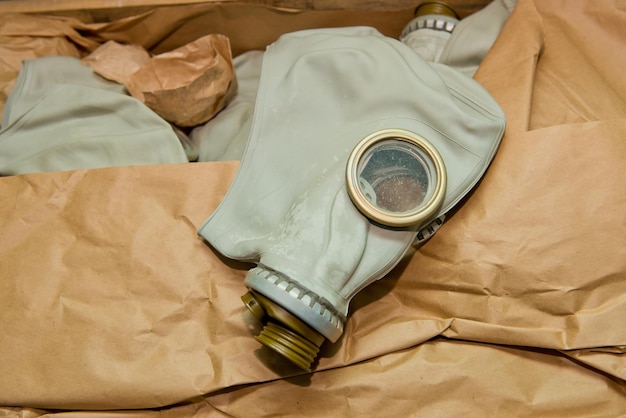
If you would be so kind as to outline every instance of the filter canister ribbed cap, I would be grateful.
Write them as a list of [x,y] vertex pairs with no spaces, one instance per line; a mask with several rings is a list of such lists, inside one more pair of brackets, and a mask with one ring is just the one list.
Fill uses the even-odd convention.
[[417,17],[427,15],[443,15],[457,19],[461,19],[460,18],[454,9],[449,5],[443,2],[426,2],[421,4],[416,8],[414,13],[414,17]]

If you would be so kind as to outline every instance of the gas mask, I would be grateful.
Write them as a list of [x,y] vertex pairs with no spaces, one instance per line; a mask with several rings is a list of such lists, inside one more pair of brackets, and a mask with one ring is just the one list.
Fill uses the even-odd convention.
[[304,30],[281,36],[265,53],[250,137],[236,177],[222,203],[200,228],[199,234],[223,256],[256,264],[246,275],[245,284],[251,291],[242,298],[246,306],[265,325],[256,339],[309,371],[324,340],[337,341],[343,332],[351,299],[363,288],[384,276],[398,263],[409,247],[430,235],[442,223],[442,218],[478,182],[497,150],[505,126],[503,111],[479,84],[446,66],[428,63],[407,46],[368,27]]

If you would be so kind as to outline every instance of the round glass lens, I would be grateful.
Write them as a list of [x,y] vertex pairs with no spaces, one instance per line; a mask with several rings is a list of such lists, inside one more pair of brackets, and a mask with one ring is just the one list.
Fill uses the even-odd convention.
[[382,211],[398,214],[413,212],[431,198],[434,169],[434,165],[425,152],[417,146],[401,139],[390,138],[376,143],[370,148],[364,152],[357,166],[358,184],[362,193],[371,204]]

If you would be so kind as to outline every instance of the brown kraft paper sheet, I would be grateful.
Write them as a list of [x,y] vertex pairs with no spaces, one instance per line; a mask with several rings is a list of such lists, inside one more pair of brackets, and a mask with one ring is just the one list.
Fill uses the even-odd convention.
[[[547,1],[522,0],[476,76],[504,108],[509,125],[497,157],[476,190],[428,243],[405,259],[389,276],[362,291],[354,300],[344,336],[338,343],[325,346],[313,375],[304,375],[253,340],[256,324],[240,301],[246,267],[222,259],[196,237],[196,229],[219,203],[236,171],[237,163],[210,163],[37,174],[0,179],[0,291],[5,303],[0,315],[0,374],[0,411],[38,417],[48,410],[111,410],[111,416],[266,416],[328,416],[330,410],[341,416],[448,416],[460,412],[472,416],[615,416],[626,411],[626,323],[626,256],[626,199],[623,190],[626,156],[624,115],[618,110],[583,112],[586,93],[602,109],[626,97],[617,87],[604,100],[596,93],[616,84],[617,71],[584,71],[560,86],[570,67],[622,67],[626,58],[607,50],[625,29],[612,1],[605,0],[589,5]],[[591,35],[573,51],[568,30],[588,28]],[[66,411],[47,411],[67,416],[76,414]],[[594,22],[603,16],[603,31]],[[540,93],[565,90],[561,95]]]

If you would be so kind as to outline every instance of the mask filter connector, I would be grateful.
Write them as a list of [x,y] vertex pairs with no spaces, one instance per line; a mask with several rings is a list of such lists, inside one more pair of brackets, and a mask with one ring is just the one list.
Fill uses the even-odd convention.
[[257,341],[288,359],[293,363],[307,372],[311,372],[311,364],[315,361],[321,344],[325,341],[325,337],[318,333],[287,311],[269,299],[253,291],[251,291],[242,296],[242,300],[253,316],[263,324],[263,328],[259,335],[255,337]]

